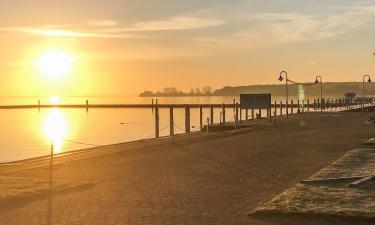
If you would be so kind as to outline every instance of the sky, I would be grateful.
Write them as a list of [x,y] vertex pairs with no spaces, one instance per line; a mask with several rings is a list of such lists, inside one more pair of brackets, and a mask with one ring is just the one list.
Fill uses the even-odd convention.
[[[374,74],[375,68],[375,2],[367,0],[191,0],[105,0],[34,0],[30,1],[10,0],[0,0],[0,70],[1,96],[31,96],[58,95],[62,96],[135,95],[145,90],[157,91],[170,86],[186,91],[196,87],[211,86],[215,89],[225,86],[236,86],[258,84],[277,84],[280,71],[287,70],[290,79],[300,82],[313,82],[316,75],[321,75],[324,81],[362,81],[362,74]],[[35,63],[42,55],[52,50],[60,51],[73,57],[74,61],[70,72],[63,77],[53,78],[43,75]]]

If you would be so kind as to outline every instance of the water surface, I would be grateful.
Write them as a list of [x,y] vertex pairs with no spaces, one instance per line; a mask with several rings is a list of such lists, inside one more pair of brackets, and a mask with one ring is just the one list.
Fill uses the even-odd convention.
[[[147,139],[155,137],[154,120],[154,112],[150,109],[88,109],[61,109],[57,107],[49,109],[8,109],[0,110],[1,127],[0,132],[0,162],[6,162],[48,155],[50,151],[50,144],[54,143],[56,153],[60,153],[97,146]],[[167,97],[158,99],[160,104],[219,104],[224,103],[229,104],[233,103],[233,97]],[[131,97],[93,97],[88,99],[91,104],[150,104],[153,98]],[[43,104],[51,104],[51,98],[0,98],[0,105],[37,104],[38,100]],[[160,136],[169,136],[169,109],[160,109]],[[175,109],[175,134],[184,133],[185,109]],[[191,109],[191,131],[199,131],[199,109]],[[60,98],[60,104],[85,104],[86,98],[80,97]],[[226,121],[234,120],[234,112],[232,108],[226,108]],[[214,122],[219,122],[221,109],[214,109]],[[203,118],[209,118],[209,109],[203,109]]]

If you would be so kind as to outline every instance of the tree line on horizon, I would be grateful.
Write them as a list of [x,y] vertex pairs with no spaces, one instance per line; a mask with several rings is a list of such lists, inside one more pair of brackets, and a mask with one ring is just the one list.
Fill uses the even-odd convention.
[[214,93],[212,93],[212,88],[209,86],[204,86],[206,87],[198,88],[200,87],[192,88],[191,88],[190,92],[184,92],[174,87],[166,87],[161,91],[155,92],[149,91],[145,91],[143,92],[138,96],[143,97],[156,97],[169,96],[173,97],[182,96],[210,96]]
[[[249,94],[270,93],[275,96],[281,96],[285,95],[285,84],[275,84],[273,85],[260,85],[238,86],[234,87],[228,86],[212,91],[212,88],[208,86],[201,88],[193,88],[188,92],[183,92],[174,87],[168,87],[163,89],[163,91],[156,92],[148,91],[143,92],[138,96],[142,97],[146,97],[181,96],[238,96],[241,94]],[[362,82],[328,82],[323,84],[323,96],[343,96],[348,93],[353,93],[358,96],[362,96]],[[320,96],[320,84],[313,85],[304,87],[305,95],[310,96]],[[371,95],[375,96],[375,83],[365,83],[365,95]],[[298,96],[298,85],[289,84],[289,96]]]

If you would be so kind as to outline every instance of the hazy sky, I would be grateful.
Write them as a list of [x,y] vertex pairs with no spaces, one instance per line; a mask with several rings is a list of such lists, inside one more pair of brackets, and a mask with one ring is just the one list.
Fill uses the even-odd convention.
[[[0,80],[1,84],[0,95],[81,95],[136,94],[144,90],[159,90],[167,86],[174,86],[183,90],[210,85],[214,88],[225,86],[278,83],[277,78],[280,70],[287,70],[291,79],[299,81],[313,81],[316,74],[322,74],[324,81],[361,81],[363,73],[375,74],[375,58],[373,54],[375,47],[375,1],[366,0],[255,0],[124,0],[32,0],[28,1],[0,0]],[[41,75],[33,63],[41,54],[52,49],[57,49],[72,55],[76,60],[71,74],[59,80],[46,78]]]

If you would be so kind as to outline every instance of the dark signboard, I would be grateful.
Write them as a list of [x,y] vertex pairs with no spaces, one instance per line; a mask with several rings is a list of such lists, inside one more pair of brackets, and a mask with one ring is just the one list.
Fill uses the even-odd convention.
[[241,94],[240,97],[240,107],[243,109],[271,109],[271,94]]

